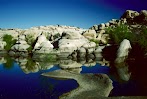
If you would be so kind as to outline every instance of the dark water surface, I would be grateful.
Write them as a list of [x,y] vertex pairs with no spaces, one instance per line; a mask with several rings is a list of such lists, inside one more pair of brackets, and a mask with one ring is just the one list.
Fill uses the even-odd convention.
[[[69,80],[63,80],[55,79],[47,77],[41,75],[42,73],[49,72],[60,69],[58,65],[54,65],[52,68],[45,70],[41,70],[35,73],[30,73],[26,74],[14,60],[13,62],[6,65],[6,64],[1,63],[0,66],[0,99],[46,99],[58,99],[58,97],[64,93],[66,93],[78,87],[78,85],[76,81],[71,79]],[[137,96],[135,95],[143,96],[141,95],[146,96],[147,94],[147,87],[137,80],[139,80],[137,75],[132,74],[133,76],[132,78],[132,75],[128,81],[126,81],[120,80],[120,79],[116,70],[116,68],[114,68],[106,66],[102,66],[98,63],[94,66],[87,67],[83,65],[81,68],[82,68],[81,74],[88,73],[101,73],[106,74],[112,79],[113,83],[113,89],[109,96]],[[145,79],[147,75],[144,75],[142,77],[144,76],[144,80]]]

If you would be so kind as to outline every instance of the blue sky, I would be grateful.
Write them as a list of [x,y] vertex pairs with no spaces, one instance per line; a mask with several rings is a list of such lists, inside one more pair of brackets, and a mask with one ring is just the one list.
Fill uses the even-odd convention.
[[124,11],[128,9],[135,10],[139,11],[143,9],[147,10],[147,0],[0,0],[0,28],[29,28],[33,26],[50,25],[57,25],[55,24],[64,25],[75,26],[83,28],[88,28],[96,24],[98,24],[106,22],[112,19],[113,18],[119,19],[120,17],[124,12]]

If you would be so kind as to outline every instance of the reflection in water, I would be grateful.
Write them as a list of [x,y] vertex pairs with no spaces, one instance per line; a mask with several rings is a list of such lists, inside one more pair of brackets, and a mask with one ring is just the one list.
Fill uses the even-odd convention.
[[61,98],[64,99],[79,99],[88,98],[86,99],[94,97],[96,98],[101,97],[107,97],[112,89],[113,89],[112,82],[106,74],[82,74],[64,70],[57,70],[55,71],[41,74],[44,76],[45,76],[62,79],[72,79],[76,80],[79,85],[79,87],[69,92],[62,95]]
[[[11,85],[20,87],[23,90],[28,91],[25,93],[36,99],[44,98],[51,99],[56,99],[60,96],[61,98],[70,97],[79,98],[79,97],[83,98],[85,96],[93,97],[108,96],[116,96],[147,95],[146,91],[147,89],[147,80],[145,75],[147,75],[146,68],[147,63],[146,62],[147,58],[140,58],[143,56],[140,56],[133,58],[129,56],[132,59],[128,59],[127,64],[126,62],[116,63],[114,65],[114,60],[115,58],[109,60],[108,58],[100,60],[90,60],[92,59],[84,60],[82,59],[77,61],[69,60],[70,59],[51,61],[43,60],[36,60],[32,58],[26,57],[28,58],[18,57],[13,59],[13,60],[9,57],[0,57],[0,62],[4,64],[0,67],[4,68],[0,70],[4,72],[0,72],[1,80],[1,86],[0,92],[6,96],[7,96],[9,92],[13,90],[5,90],[10,88],[15,90],[15,87],[14,88],[10,86]],[[110,63],[110,67],[106,66],[105,65]],[[11,84],[7,84],[4,82],[11,82]],[[18,90],[14,91],[20,92],[22,91]],[[6,85],[9,85],[9,86],[10,87],[6,87]],[[17,62],[18,66],[15,66]],[[96,74],[98,73],[104,73],[102,74]],[[22,79],[16,79],[20,77]],[[113,85],[112,87],[112,82],[113,81]],[[9,73],[8,71],[4,70],[9,70]],[[112,80],[112,81],[111,82],[110,77]],[[41,75],[42,73],[44,76]],[[78,82],[79,86],[77,84]],[[24,91],[21,92],[24,93]],[[21,69],[22,71],[19,70]],[[23,71],[24,73],[21,72]],[[44,72],[49,72],[47,73]]]
[[14,59],[13,61],[11,57],[10,59],[10,57],[6,55],[3,59],[2,57],[2,60],[6,59],[5,63],[3,63],[3,67],[6,69],[12,69],[14,67],[13,62],[14,64]]

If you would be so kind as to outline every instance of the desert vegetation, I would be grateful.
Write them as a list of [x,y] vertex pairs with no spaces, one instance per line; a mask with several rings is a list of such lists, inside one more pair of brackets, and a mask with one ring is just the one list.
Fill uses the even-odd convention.
[[147,51],[147,41],[146,43],[147,37],[147,27],[143,25],[142,25],[138,27],[129,28],[132,27],[126,24],[121,24],[119,25],[118,25],[114,27],[110,27],[106,28],[106,33],[107,33],[109,34],[111,39],[110,39],[109,43],[116,44],[120,44],[120,43],[123,39],[127,39],[130,40],[131,44],[137,44],[145,51]]
[[4,48],[6,51],[9,51],[14,44],[16,43],[16,39],[12,39],[14,38],[10,35],[6,34],[3,36],[3,41],[7,42],[6,43],[6,47],[5,45]]

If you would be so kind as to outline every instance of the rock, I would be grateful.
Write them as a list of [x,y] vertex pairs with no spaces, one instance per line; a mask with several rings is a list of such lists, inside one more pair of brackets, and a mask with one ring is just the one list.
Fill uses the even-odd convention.
[[65,39],[80,39],[85,38],[78,32],[65,32],[63,33],[62,34],[62,38]]
[[85,43],[82,47],[86,48],[85,49],[93,48],[97,47],[96,46],[95,42],[88,42],[90,43]]
[[0,57],[0,64],[3,64],[7,62],[7,61],[4,57]]
[[141,10],[140,15],[145,16],[143,17],[147,17],[147,10]]
[[126,10],[126,11],[121,17],[121,18],[132,19],[136,17],[137,16],[139,16],[139,13],[136,11],[130,10]]
[[59,40],[59,50],[61,50],[63,52],[69,52],[70,54],[78,49],[84,44],[90,42],[86,39],[72,39],[74,40],[68,39],[63,39]]
[[96,97],[94,98],[100,97],[98,98],[103,97],[108,97],[108,96],[113,88],[112,83],[112,82],[109,77],[105,74],[82,74],[74,73],[69,71],[61,70],[57,70],[55,71],[41,74],[44,76],[45,76],[58,79],[72,79],[76,80],[79,85],[78,88],[75,89],[67,93],[65,93],[59,97],[62,99],[82,99],[86,97],[88,99],[92,98],[90,97]]
[[80,57],[81,58],[85,58],[86,56],[86,49],[83,47],[82,46],[79,50],[79,53],[78,53]]
[[117,51],[117,57],[115,61],[115,63],[120,63],[125,61],[125,60],[128,56],[130,49],[132,48],[129,40],[125,39],[120,43],[119,49]]
[[117,71],[118,74],[121,80],[125,81],[129,81],[131,74],[132,73],[130,73],[128,68],[129,68],[125,62],[123,62],[121,63],[115,64]]
[[101,41],[103,44],[107,44],[109,39],[109,34],[103,34],[101,37]]
[[95,55],[93,54],[88,54],[88,58],[93,59],[95,59]]
[[81,74],[80,73],[82,70],[82,68],[69,68],[71,69],[66,69],[66,71],[77,74]]
[[77,52],[74,51],[71,55],[73,60],[77,60]]
[[50,42],[50,41],[46,39],[45,34],[44,36],[43,34],[39,36],[37,41],[34,47],[33,51],[37,52],[38,53],[48,53],[52,51],[53,47],[53,46]]
[[0,50],[4,50],[5,45],[6,47],[6,42],[4,41],[0,41]]
[[94,53],[92,52],[94,51],[96,46],[95,42],[88,42],[90,43],[85,43],[82,47],[86,49],[88,54]]
[[88,48],[87,50],[87,54],[92,54],[94,52],[95,48]]
[[99,30],[104,30],[105,28],[105,24],[103,23],[102,22],[99,26]]
[[126,24],[127,23],[127,19],[125,18],[121,18],[120,22],[123,24]]
[[59,63],[59,67],[66,69],[65,68],[67,69],[68,68],[78,68],[82,66],[82,64],[75,62],[77,61],[69,60],[60,60]]
[[110,25],[110,23],[105,23],[105,27],[109,27]]
[[27,49],[31,46],[29,45],[28,45],[26,41],[17,41],[16,44],[11,47],[11,50],[18,51],[22,52],[21,51],[27,52],[28,50]]
[[37,42],[38,43],[40,44],[46,41],[47,41],[46,36],[42,34],[42,35],[39,36]]
[[116,25],[117,24],[116,20],[117,22],[117,19],[113,19],[109,21],[109,24],[112,25]]
[[102,36],[105,32],[105,30],[100,30],[98,33],[98,37],[96,39],[99,41],[101,41]]
[[19,35],[18,40],[21,41],[25,41],[26,38],[25,35]]
[[140,15],[136,17],[135,17],[133,21],[137,23],[143,25],[141,24],[146,25],[147,25],[147,10],[141,10],[140,13]]
[[94,25],[93,27],[95,28],[93,29],[97,31],[99,29],[98,26],[98,25]]
[[96,31],[94,30],[88,30],[84,32],[83,35],[85,38],[90,39],[95,39],[96,37]]
[[102,60],[103,56],[102,55],[102,48],[99,46],[94,52],[96,60],[98,61]]

